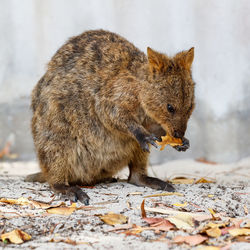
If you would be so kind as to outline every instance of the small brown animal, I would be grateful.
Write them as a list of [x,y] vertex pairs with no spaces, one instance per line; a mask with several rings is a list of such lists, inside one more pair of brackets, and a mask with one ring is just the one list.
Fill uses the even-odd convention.
[[174,190],[172,185],[159,179],[147,176],[147,166],[149,154],[149,144],[156,146],[155,140],[167,133],[183,140],[183,145],[174,147],[180,151],[185,151],[189,146],[189,142],[184,136],[188,120],[194,108],[194,84],[191,74],[191,66],[194,55],[194,48],[178,53],[172,58],[148,48],[147,57],[131,43],[117,34],[102,30],[91,30],[72,38],[59,49],[48,64],[48,69],[44,76],[39,80],[32,93],[32,102],[31,106],[33,111],[32,126],[33,138],[41,172],[27,177],[27,181],[33,181],[48,182],[53,190],[67,195],[88,205],[89,197],[78,185],[94,185],[110,178],[127,165],[130,171],[128,182],[139,186],[143,186],[170,191]]

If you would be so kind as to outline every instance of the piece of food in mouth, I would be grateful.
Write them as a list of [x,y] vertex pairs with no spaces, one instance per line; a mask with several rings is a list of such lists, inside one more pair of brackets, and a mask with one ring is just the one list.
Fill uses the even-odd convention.
[[161,150],[160,148],[161,152],[165,147],[166,145],[175,146],[183,145],[183,143],[181,139],[179,138],[172,137],[169,135],[165,135],[167,136],[163,136],[161,137],[162,141],[161,142],[157,142],[157,144],[161,146]]

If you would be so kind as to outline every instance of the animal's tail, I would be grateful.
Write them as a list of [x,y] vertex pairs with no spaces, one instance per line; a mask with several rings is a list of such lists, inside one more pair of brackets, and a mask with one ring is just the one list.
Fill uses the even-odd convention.
[[33,174],[27,176],[24,181],[29,182],[38,182],[42,183],[46,182],[46,180],[42,173],[40,172]]

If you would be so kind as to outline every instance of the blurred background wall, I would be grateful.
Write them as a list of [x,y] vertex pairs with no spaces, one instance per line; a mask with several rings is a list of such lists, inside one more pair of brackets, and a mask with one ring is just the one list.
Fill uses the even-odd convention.
[[19,154],[20,159],[34,159],[35,157],[30,130],[30,123],[31,113],[29,107],[31,90],[39,79],[44,73],[48,62],[57,49],[70,37],[79,34],[85,30],[102,28],[119,33],[145,52],[148,46],[172,56],[179,51],[195,46],[195,58],[193,66],[193,76],[196,83],[196,108],[189,123],[186,137],[190,139],[191,147],[186,153],[180,153],[172,149],[161,152],[154,150],[151,159],[151,163],[158,163],[171,159],[205,157],[210,160],[225,162],[235,161],[250,155],[250,13],[250,2],[246,0],[210,0],[206,1],[190,0],[86,0],[0,0],[0,149],[10,137],[13,144],[12,151]]

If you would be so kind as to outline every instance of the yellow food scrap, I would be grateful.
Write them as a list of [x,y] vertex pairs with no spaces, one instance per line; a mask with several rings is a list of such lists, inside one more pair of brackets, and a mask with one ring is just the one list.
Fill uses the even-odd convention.
[[180,138],[176,138],[169,136],[171,135],[165,135],[167,136],[163,136],[161,137],[162,141],[163,142],[157,142],[157,144],[161,146],[161,150],[160,148],[161,152],[165,147],[166,145],[175,146],[182,145],[183,143],[181,139]]

